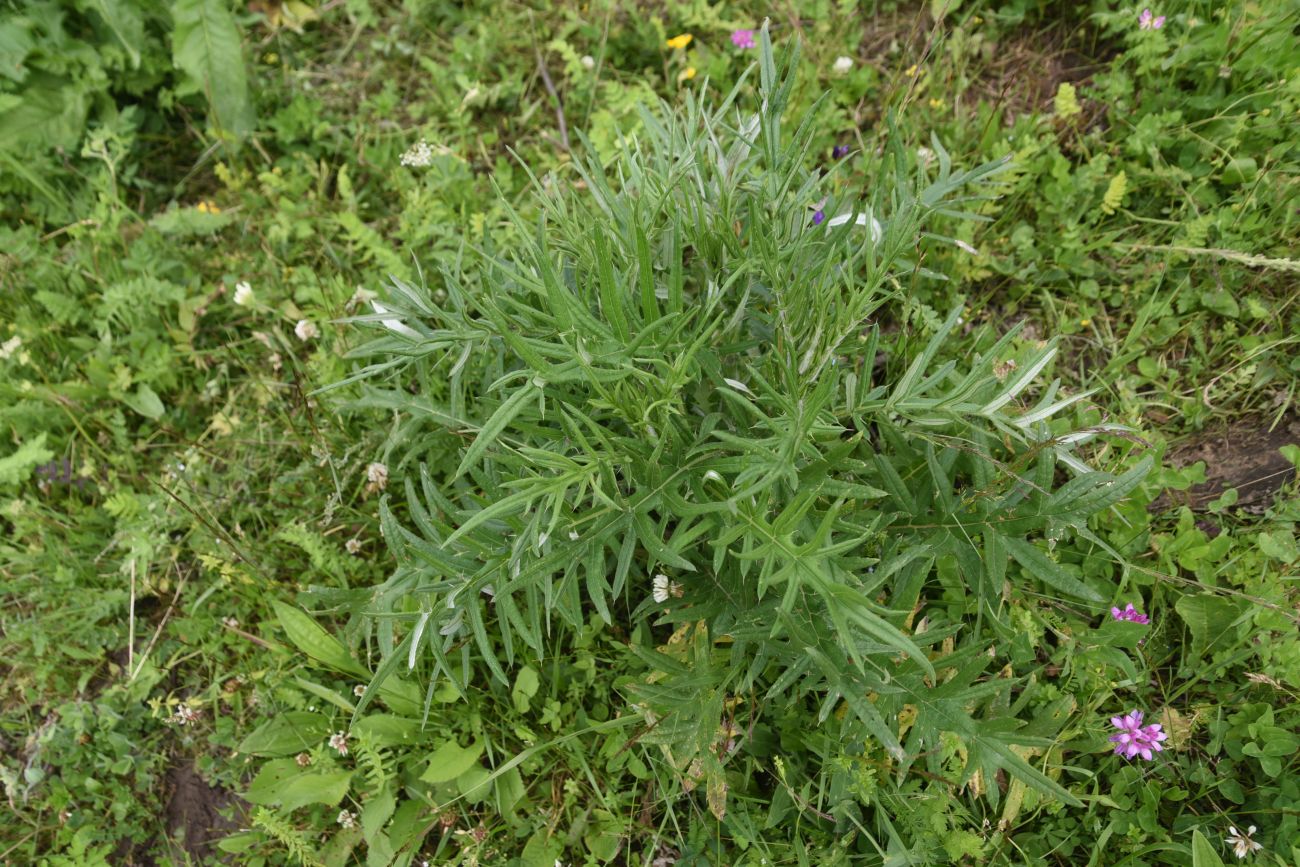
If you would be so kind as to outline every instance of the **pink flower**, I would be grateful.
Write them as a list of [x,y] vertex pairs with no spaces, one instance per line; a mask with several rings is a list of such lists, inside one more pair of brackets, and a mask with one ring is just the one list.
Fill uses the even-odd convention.
[[754,38],[755,31],[751,29],[739,29],[732,32],[730,37],[732,42],[737,48],[744,49],[754,48],[756,44]]
[[1154,17],[1152,12],[1148,7],[1142,11],[1139,17],[1139,28],[1144,30],[1153,29],[1157,30],[1162,28],[1166,20],[1164,15]]
[[1134,607],[1132,603],[1128,603],[1124,609],[1112,606],[1111,613],[1113,619],[1119,621],[1127,621],[1142,624],[1148,624],[1150,620],[1148,616],[1140,612]]
[[1109,741],[1115,744],[1115,754],[1131,759],[1139,755],[1145,760],[1151,760],[1154,752],[1159,752],[1163,750],[1161,742],[1167,739],[1167,734],[1163,732],[1161,724],[1142,725],[1143,713],[1137,709],[1125,715],[1111,718],[1110,723],[1119,730],[1117,734],[1110,736]]

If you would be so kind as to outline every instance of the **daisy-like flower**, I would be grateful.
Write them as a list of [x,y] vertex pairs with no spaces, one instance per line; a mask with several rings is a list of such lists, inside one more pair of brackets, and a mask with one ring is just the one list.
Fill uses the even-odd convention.
[[737,29],[731,33],[730,39],[735,47],[742,49],[750,49],[755,47],[756,43],[754,37],[755,31],[751,29]]
[[667,575],[661,574],[655,574],[653,581],[652,597],[656,603],[662,604],[667,601],[670,596],[675,597],[680,597],[683,592],[680,585],[670,580]]
[[295,334],[301,341],[306,342],[320,337],[320,332],[315,323],[308,319],[304,319],[297,322],[294,329]]
[[1168,736],[1162,729],[1162,725],[1158,723],[1142,726],[1143,712],[1139,710],[1133,710],[1128,715],[1112,717],[1110,723],[1120,731],[1108,739],[1115,744],[1115,754],[1131,759],[1139,755],[1145,760],[1151,760],[1154,752],[1163,751],[1162,741],[1166,740]]
[[347,756],[349,752],[346,733],[341,730],[329,736],[328,745],[339,753],[340,756]]
[[1154,16],[1152,12],[1149,8],[1144,8],[1139,17],[1139,28],[1143,30],[1157,30],[1162,28],[1166,20],[1166,15]]
[[685,33],[666,40],[666,47],[678,50],[684,49],[690,44],[693,39],[693,35],[689,33]]
[[434,152],[430,144],[422,139],[401,155],[400,160],[401,166],[412,167],[426,167],[432,164]]
[[1117,621],[1127,621],[1142,624],[1149,624],[1149,617],[1136,609],[1132,603],[1128,603],[1124,609],[1112,606],[1111,613],[1112,618]]
[[252,304],[254,300],[254,294],[250,284],[244,280],[236,284],[233,299],[234,303],[239,306],[248,306]]
[[843,56],[839,56],[834,63],[831,69],[838,75],[846,75],[852,69],[854,62],[851,57]]
[[1242,860],[1252,853],[1262,850],[1262,845],[1252,839],[1252,835],[1257,832],[1257,827],[1251,824],[1243,835],[1237,828],[1230,826],[1226,842],[1232,847],[1237,858]]
[[344,829],[350,829],[354,827],[358,817],[356,813],[345,809],[338,814],[337,821]]

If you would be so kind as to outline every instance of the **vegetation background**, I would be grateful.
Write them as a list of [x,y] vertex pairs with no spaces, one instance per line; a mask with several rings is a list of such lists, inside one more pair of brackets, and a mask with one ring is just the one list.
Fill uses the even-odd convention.
[[[1299,460],[1300,3],[1171,1],[1150,10],[1106,0],[753,4],[250,0],[10,0],[0,5],[0,648],[0,777],[11,816],[0,828],[0,860],[14,864],[734,864],[1217,864],[1244,856],[1258,863],[1300,865],[1300,614],[1295,467]],[[579,618],[502,672],[457,680],[429,660],[406,674],[400,644],[420,610],[376,592],[409,573],[392,528],[422,523],[421,499],[465,496],[451,484],[470,442],[414,408],[446,371],[386,337],[374,300],[405,310],[444,303],[438,273],[465,274],[467,298],[492,296],[484,250],[527,251],[544,212],[594,193],[578,167],[594,155],[632,160],[663,110],[722,100],[761,54],[731,35],[767,20],[778,52],[800,45],[786,124],[808,117],[808,146],[790,164],[808,184],[781,199],[792,237],[880,186],[885,155],[901,154],[909,178],[1009,160],[974,222],[942,217],[910,251],[916,263],[875,314],[889,352],[859,346],[868,381],[903,382],[913,358],[1033,369],[1046,340],[1059,347],[1013,407],[1029,408],[1046,393],[1072,396],[1050,434],[1120,424],[1132,432],[1097,444],[1086,458],[1120,478],[1150,457],[1155,467],[1081,528],[1122,555],[1122,574],[1074,527],[1031,562],[1003,556],[996,652],[973,683],[1001,697],[962,705],[983,718],[1018,721],[1044,745],[1013,747],[1046,785],[979,758],[971,738],[946,730],[901,763],[834,698],[781,704],[722,687],[699,699],[717,712],[702,736],[716,768],[675,763],[644,703],[655,665],[711,659],[723,649],[649,602],[653,570],[634,571],[615,617],[584,599]],[[958,627],[982,615],[957,554],[935,553],[922,576],[924,604],[889,621],[939,658],[973,649]],[[1152,762],[1113,756],[1108,718],[1139,708],[1170,735]],[[918,709],[905,703],[888,716],[887,735],[905,741]],[[1151,617],[1147,626],[1112,622],[1108,606],[1132,603]],[[464,392],[470,408],[498,406],[490,379]],[[740,82],[736,105],[756,110],[757,74]],[[487,645],[509,642],[495,621]]]

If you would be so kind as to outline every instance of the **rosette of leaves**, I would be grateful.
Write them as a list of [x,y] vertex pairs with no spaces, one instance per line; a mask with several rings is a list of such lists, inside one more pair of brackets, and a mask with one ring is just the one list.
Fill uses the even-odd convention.
[[[964,744],[963,782],[1005,771],[1053,798],[1079,803],[1058,781],[1025,758],[1052,748],[1063,722],[1025,726],[1010,695],[1017,680],[990,675],[991,648],[1011,635],[1005,616],[1008,592],[1040,593],[1100,609],[1112,589],[1058,564],[1050,550],[1076,534],[1119,561],[1086,522],[1133,490],[1147,463],[1119,476],[1091,471],[1075,450],[1103,427],[1052,436],[1047,422],[1083,396],[1035,386],[1057,351],[1053,341],[1022,351],[1012,372],[994,366],[1012,350],[1014,330],[976,358],[947,358],[960,308],[929,335],[880,328],[922,271],[913,257],[932,217],[967,217],[1005,161],[958,172],[937,140],[934,175],[915,175],[897,141],[878,164],[867,202],[825,202],[825,213],[850,216],[814,224],[809,204],[823,199],[824,177],[807,168],[814,107],[793,131],[783,121],[798,49],[778,63],[764,32],[756,113],[740,109],[745,79],[716,107],[701,93],[680,109],[643,110],[640,136],[605,160],[587,142],[573,182],[537,182],[535,223],[516,214],[511,249],[484,248],[440,268],[432,286],[397,282],[367,321],[381,334],[362,348],[365,404],[397,410],[403,420],[389,445],[408,471],[399,518],[386,500],[381,512],[384,535],[400,566],[367,600],[386,656],[375,681],[408,667],[468,690],[477,677],[511,683],[510,669],[546,656],[593,617],[626,630],[647,675],[629,686],[631,700],[647,720],[637,740],[658,745],[689,789],[699,780],[716,815],[726,810],[728,772],[768,713],[795,711],[880,757],[888,775],[901,780],[918,762],[939,773],[937,743],[946,734]],[[680,592],[658,603],[650,590],[655,574],[667,574]],[[953,620],[954,598],[970,616]],[[997,785],[978,786],[996,801]]]

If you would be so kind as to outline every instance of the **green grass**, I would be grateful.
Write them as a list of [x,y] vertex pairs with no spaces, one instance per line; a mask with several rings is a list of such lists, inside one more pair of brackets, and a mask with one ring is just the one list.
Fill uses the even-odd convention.
[[[725,195],[692,192],[716,179],[708,147],[759,108],[757,69],[715,123],[655,132],[673,109],[716,107],[759,56],[727,38],[770,11],[756,6],[379,2],[248,7],[185,0],[122,9],[21,3],[0,13],[0,42],[28,72],[0,78],[0,595],[0,775],[12,816],[0,831],[0,861],[55,865],[233,862],[244,864],[975,864],[1204,865],[1234,862],[1227,829],[1257,826],[1255,863],[1300,865],[1300,657],[1295,482],[1241,510],[1231,489],[1200,511],[1151,503],[1195,484],[1252,431],[1293,430],[1300,363],[1296,271],[1300,266],[1300,6],[1170,1],[1163,29],[1139,30],[1136,7],[967,0],[936,22],[941,5],[807,3],[770,24],[777,51],[801,47],[780,143],[766,137]],[[1134,482],[1107,508],[1041,526],[1028,520],[1071,473],[1044,439],[1109,426],[1065,455]],[[1012,401],[986,415],[921,404],[910,362],[984,372],[971,391],[984,405],[1043,357],[1048,341],[1058,352]],[[964,207],[981,220],[902,211],[898,195],[934,179],[947,152],[957,173],[1012,157]],[[614,503],[695,463],[747,489],[743,501],[702,477],[622,525],[606,525],[591,490]],[[1152,763],[1109,753],[1110,717],[1139,707],[1171,736]],[[838,248],[810,222],[861,203],[889,219],[881,251],[852,228]],[[246,92],[231,73],[233,44],[174,44],[172,6],[240,39]],[[1182,439],[1229,428],[1209,468],[1166,460]],[[1057,384],[1054,400],[1093,392],[1033,431],[1013,424]],[[556,482],[563,461],[592,460],[581,496]],[[662,607],[647,601],[659,570],[685,588]],[[1151,625],[1110,623],[1109,605],[1134,602]],[[814,381],[799,370],[810,346],[836,363]],[[565,378],[584,351],[609,379]],[[428,166],[402,166],[401,155],[422,139],[433,149]],[[375,321],[395,317],[429,338],[415,345]],[[934,515],[960,517],[961,533],[931,533]],[[511,558],[526,564],[525,582],[506,584]],[[823,546],[861,536],[838,561]],[[867,449],[900,472],[899,491]],[[843,271],[819,271],[842,249]],[[327,742],[347,730],[346,757]]]

